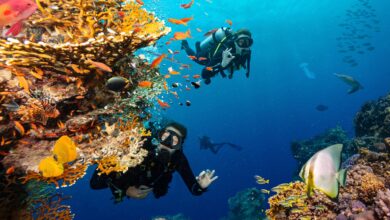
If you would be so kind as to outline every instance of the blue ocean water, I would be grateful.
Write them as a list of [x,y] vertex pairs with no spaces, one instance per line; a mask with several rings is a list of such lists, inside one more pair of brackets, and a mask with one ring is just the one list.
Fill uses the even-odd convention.
[[[384,95],[389,91],[390,73],[390,65],[388,61],[390,54],[390,20],[387,14],[390,8],[390,2],[381,0],[369,0],[379,21],[380,33],[367,30],[372,38],[366,40],[375,46],[375,50],[355,56],[359,66],[353,67],[342,61],[344,55],[338,52],[336,39],[343,35],[344,28],[338,25],[346,20],[346,11],[361,1],[355,0],[336,1],[332,0],[239,0],[197,0],[189,10],[181,9],[179,5],[190,1],[176,0],[145,1],[145,7],[162,19],[194,16],[188,27],[176,26],[166,22],[173,29],[170,34],[159,41],[157,51],[166,53],[167,48],[180,51],[179,41],[166,46],[165,42],[177,31],[185,31],[190,27],[193,37],[189,42],[192,47],[196,41],[202,40],[205,31],[218,27],[227,26],[226,19],[233,20],[232,29],[248,28],[252,33],[253,38],[251,74],[248,80],[243,72],[236,72],[231,80],[218,76],[212,79],[211,86],[202,85],[200,89],[179,92],[180,101],[191,100],[191,107],[178,105],[179,101],[169,96],[164,98],[173,100],[172,106],[161,114],[186,125],[189,131],[184,151],[195,174],[204,169],[215,169],[219,179],[211,185],[207,193],[199,197],[192,196],[179,176],[175,174],[168,193],[164,198],[156,199],[151,196],[143,200],[127,200],[114,206],[109,190],[93,190],[89,188],[89,179],[93,171],[91,166],[86,177],[70,187],[63,190],[66,195],[72,195],[72,199],[68,201],[76,215],[75,219],[150,219],[154,216],[182,213],[192,219],[219,219],[228,214],[228,198],[249,187],[262,187],[257,185],[253,176],[257,174],[270,180],[270,186],[291,181],[292,174],[297,168],[290,150],[291,141],[309,138],[337,125],[342,126],[350,136],[354,136],[353,118],[363,103]],[[216,156],[208,151],[200,150],[198,136],[209,135],[215,142],[227,141],[243,146],[242,152],[224,147]],[[353,94],[347,94],[348,86],[332,74],[341,73],[353,76],[362,83],[364,89]],[[192,64],[192,69],[183,71],[181,75],[199,73],[202,67],[192,62],[182,52],[174,57],[181,62]],[[315,75],[315,79],[309,79],[299,65],[308,62],[308,67]],[[319,112],[315,108],[319,103],[330,107],[327,111]],[[161,72],[166,73],[171,63],[167,62],[161,66]],[[174,76],[169,79],[170,83],[182,80],[180,76]],[[194,28],[200,28],[204,32],[198,33]]]

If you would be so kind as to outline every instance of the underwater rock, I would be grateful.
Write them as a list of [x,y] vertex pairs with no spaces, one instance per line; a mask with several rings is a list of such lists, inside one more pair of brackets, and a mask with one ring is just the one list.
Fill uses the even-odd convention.
[[369,136],[380,138],[383,139],[390,137],[390,93],[384,97],[381,98],[376,101],[371,101],[364,104],[356,115],[354,121],[356,137]]
[[347,136],[345,131],[341,127],[337,127],[328,130],[323,133],[312,138],[307,140],[297,141],[292,142],[291,145],[292,154],[298,163],[298,168],[297,173],[302,165],[313,155],[320,150],[334,144],[339,144],[337,143],[343,144],[344,149],[342,155],[343,160],[342,161],[357,152],[353,145],[350,145],[350,141]]
[[249,188],[239,192],[233,197],[229,198],[228,202],[229,204],[229,212],[228,216],[224,218],[225,220],[248,219],[261,219],[261,217],[265,215],[263,211],[265,203],[265,198],[263,193],[259,189],[253,188]]

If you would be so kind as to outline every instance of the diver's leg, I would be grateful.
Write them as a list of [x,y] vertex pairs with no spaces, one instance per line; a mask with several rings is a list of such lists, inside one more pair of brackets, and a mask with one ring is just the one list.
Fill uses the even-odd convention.
[[205,68],[202,70],[202,74],[201,74],[203,79],[204,79],[205,84],[210,84],[211,82],[211,77],[215,76],[216,74],[212,71],[210,71]]
[[103,174],[99,175],[98,176],[98,171],[96,170],[93,175],[91,180],[90,181],[90,187],[93,189],[103,189],[108,187],[107,182],[108,176]]
[[188,56],[196,56],[196,55],[195,51],[190,48],[187,40],[183,40],[181,44],[181,49],[184,49],[186,52]]

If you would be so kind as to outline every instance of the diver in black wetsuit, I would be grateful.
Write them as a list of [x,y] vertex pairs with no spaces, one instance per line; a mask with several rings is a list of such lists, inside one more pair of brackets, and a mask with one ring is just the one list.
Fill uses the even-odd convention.
[[176,171],[178,171],[190,192],[194,195],[201,195],[213,181],[219,177],[214,176],[214,171],[206,170],[201,172],[198,177],[194,176],[187,159],[183,152],[182,147],[187,131],[183,125],[176,123],[171,123],[158,133],[159,144],[153,145],[152,138],[148,138],[143,147],[147,149],[149,153],[142,163],[124,173],[118,173],[114,172],[107,175],[102,174],[98,176],[98,170],[94,173],[90,183],[91,189],[103,189],[109,187],[111,190],[116,202],[121,202],[125,196],[140,199],[145,198],[149,192],[153,192],[155,198],[159,198],[167,193],[169,186],[168,186],[172,179],[172,174]]
[[206,136],[203,136],[199,138],[200,144],[200,149],[204,149],[205,150],[209,149],[215,154],[217,154],[220,149],[224,146],[227,145],[237,150],[242,150],[242,147],[228,142],[214,143],[211,141],[210,137]]
[[196,42],[196,52],[190,48],[186,40],[182,40],[182,47],[186,52],[188,56],[192,56],[194,61],[206,67],[202,70],[202,77],[207,85],[211,83],[211,78],[220,73],[222,77],[226,77],[224,70],[228,70],[230,73],[228,77],[231,79],[234,71],[240,69],[242,66],[246,71],[246,77],[249,77],[250,71],[251,52],[250,48],[253,43],[250,31],[246,29],[241,29],[234,33],[230,28],[223,27],[218,29],[213,33],[201,42]]

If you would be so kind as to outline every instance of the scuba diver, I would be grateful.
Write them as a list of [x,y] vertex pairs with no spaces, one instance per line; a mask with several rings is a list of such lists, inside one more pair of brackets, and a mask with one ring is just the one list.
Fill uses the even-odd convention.
[[188,42],[185,40],[182,41],[182,48],[186,51],[187,55],[200,65],[204,65],[205,67],[202,71],[202,77],[207,85],[211,83],[211,78],[220,73],[222,77],[226,77],[224,70],[229,70],[229,79],[233,78],[233,72],[240,69],[242,66],[246,71],[246,76],[248,79],[250,72],[250,68],[251,52],[250,48],[253,43],[250,30],[245,29],[241,29],[234,33],[230,28],[223,27],[210,32],[214,32],[201,42],[196,42],[195,46],[196,48],[196,52],[190,48]]
[[102,174],[99,175],[97,169],[89,182],[92,189],[99,189],[110,188],[116,203],[121,202],[126,196],[129,198],[143,199],[152,191],[156,199],[167,193],[174,171],[178,172],[189,190],[194,195],[200,195],[205,192],[210,184],[218,178],[214,173],[216,171],[205,170],[200,172],[199,176],[195,177],[187,159],[183,151],[183,144],[187,134],[187,129],[181,124],[173,122],[166,126],[156,134],[159,140],[149,136],[142,147],[148,150],[148,154],[140,165],[133,168],[129,168],[125,173],[117,172],[113,172],[108,175]]
[[227,145],[237,150],[242,150],[242,147],[228,142],[217,143],[213,143],[210,138],[211,137],[205,136],[203,136],[199,138],[200,144],[200,149],[204,149],[205,150],[210,149],[212,153],[217,154],[220,149],[224,146]]

